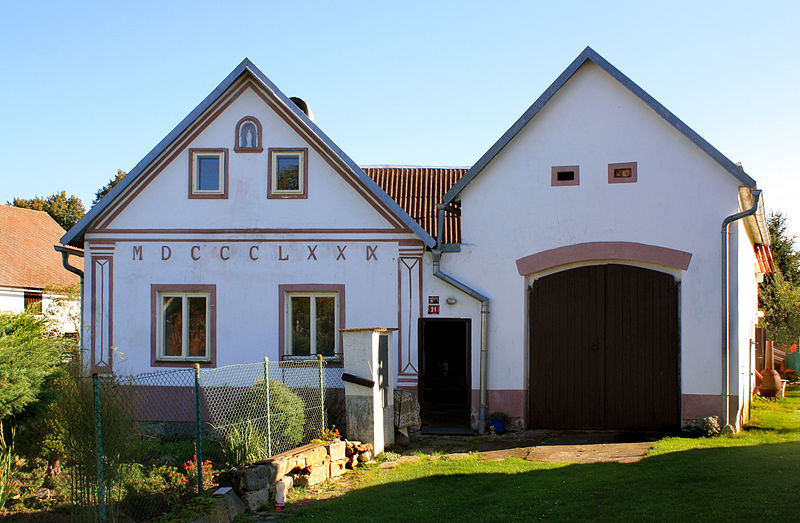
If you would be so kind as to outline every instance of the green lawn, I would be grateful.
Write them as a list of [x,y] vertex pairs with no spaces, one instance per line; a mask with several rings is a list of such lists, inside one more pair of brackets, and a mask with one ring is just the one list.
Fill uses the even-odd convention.
[[740,435],[729,438],[667,438],[657,443],[647,458],[637,463],[550,464],[511,459],[499,462],[484,462],[477,458],[421,460],[388,470],[373,470],[363,473],[358,488],[336,499],[292,510],[293,519],[316,521],[342,521],[371,520],[398,521],[420,520],[429,521],[572,520],[753,521],[800,521],[800,390],[790,389],[785,400],[756,402],[751,423]]

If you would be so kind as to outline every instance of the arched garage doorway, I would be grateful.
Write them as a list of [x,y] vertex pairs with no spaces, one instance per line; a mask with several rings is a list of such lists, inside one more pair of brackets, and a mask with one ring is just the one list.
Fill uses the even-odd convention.
[[673,276],[653,270],[618,264],[578,267],[549,275],[534,281],[529,293],[530,361],[529,411],[531,427],[540,428],[660,430],[678,428],[680,422],[678,284]]

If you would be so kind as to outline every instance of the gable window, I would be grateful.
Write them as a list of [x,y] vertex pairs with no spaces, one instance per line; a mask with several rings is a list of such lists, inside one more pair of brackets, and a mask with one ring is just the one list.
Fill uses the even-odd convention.
[[612,163],[608,164],[608,183],[635,183],[638,179],[638,175],[637,162],[628,162],[624,163]]
[[154,323],[151,327],[151,336],[153,340],[154,364],[161,363],[201,362],[213,363],[215,352],[216,323],[215,319],[216,303],[216,293],[213,285],[182,286],[178,285],[153,285],[153,319]]
[[307,148],[292,149],[288,148],[269,148],[268,198],[307,198],[307,183],[308,179],[307,156]]
[[246,116],[237,123],[236,130],[236,144],[234,150],[238,153],[255,153],[263,151],[262,140],[262,128],[259,120],[252,116]]
[[227,198],[228,180],[228,172],[227,149],[190,149],[189,198]]
[[580,184],[579,171],[579,166],[575,165],[570,166],[555,166],[551,167],[551,186],[567,186],[578,185]]
[[340,285],[280,285],[282,316],[281,334],[283,344],[281,355],[285,358],[310,358],[320,355],[326,358],[335,358],[340,355],[340,336],[339,329],[344,327],[344,286]]

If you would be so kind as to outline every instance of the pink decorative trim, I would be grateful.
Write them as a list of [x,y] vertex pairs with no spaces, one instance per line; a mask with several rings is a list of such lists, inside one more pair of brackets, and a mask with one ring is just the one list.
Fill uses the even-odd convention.
[[[575,186],[580,185],[580,167],[576,165],[570,166],[555,166],[551,167],[551,186]],[[563,172],[565,171],[570,171],[574,172],[574,179],[572,180],[558,181],[558,172]]]
[[[627,162],[623,163],[612,163],[608,164],[608,184],[623,183],[636,183],[638,179],[638,173],[637,162]],[[615,169],[630,169],[631,173],[630,177],[615,177],[614,174]]]
[[[527,406],[527,391],[514,389],[503,389],[499,390],[487,390],[487,397],[488,402],[487,409],[487,415],[499,411],[506,413],[509,417],[522,418],[526,418]],[[480,391],[477,389],[472,389],[471,396],[472,409],[475,413],[479,410],[480,400]]]
[[[92,256],[91,276],[92,280],[91,303],[91,364],[93,372],[104,373],[111,373],[113,369],[113,353],[111,349],[113,345],[113,256],[107,255]],[[106,304],[105,291],[105,285],[108,285],[108,301]],[[104,332],[108,334],[104,345]],[[108,318],[108,325],[104,323]]]
[[[260,121],[253,116],[245,116],[236,124],[235,133],[234,151],[237,153],[258,153],[263,152],[263,144],[262,140],[263,135],[262,128]],[[241,126],[247,122],[253,122],[257,129],[257,146],[252,148],[242,147],[239,144],[239,135]]]
[[[217,364],[217,317],[216,294],[216,285],[212,284],[151,284],[151,367],[190,367],[196,363],[205,368],[214,368]],[[203,362],[199,361],[158,361],[158,335],[159,305],[158,294],[163,291],[184,292],[209,292],[209,341],[208,339],[210,361]]]
[[[188,190],[188,199],[228,199],[229,174],[228,163],[229,159],[228,148],[205,149],[189,148],[189,167]],[[216,194],[194,193],[194,158],[196,153],[222,153],[223,163],[223,171],[222,175],[223,181],[222,193]]]
[[343,337],[342,332],[346,327],[346,297],[345,292],[346,286],[343,284],[278,284],[279,327],[278,331],[279,337],[278,343],[279,353],[279,360],[283,361],[286,351],[286,327],[285,323],[286,319],[285,311],[286,305],[286,294],[294,292],[336,292],[338,295],[339,317],[339,330],[338,349],[341,362],[328,364],[327,367],[342,367],[344,358],[343,347]]
[[663,247],[631,242],[587,242],[543,251],[516,260],[517,268],[520,275],[527,275],[567,264],[597,260],[623,260],[649,263],[687,271],[692,255],[691,253]]
[[[304,148],[268,148],[268,172],[267,181],[268,199],[307,199],[308,195],[308,147]],[[288,194],[279,192],[274,194],[272,188],[273,177],[275,173],[274,158],[273,153],[297,153],[300,155],[303,172],[298,174],[302,177],[302,193]]]

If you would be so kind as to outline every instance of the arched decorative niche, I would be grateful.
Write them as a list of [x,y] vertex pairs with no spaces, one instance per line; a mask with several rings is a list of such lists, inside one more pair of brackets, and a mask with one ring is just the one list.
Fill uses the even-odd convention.
[[252,116],[245,116],[236,124],[235,141],[235,146],[234,151],[238,153],[258,153],[263,151],[262,134],[262,127],[259,120]]

